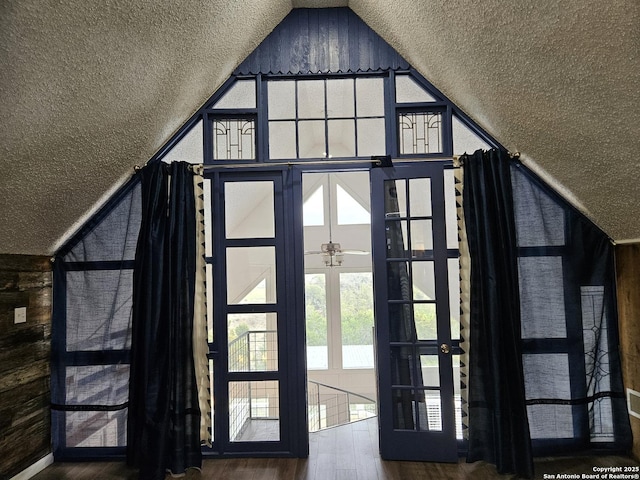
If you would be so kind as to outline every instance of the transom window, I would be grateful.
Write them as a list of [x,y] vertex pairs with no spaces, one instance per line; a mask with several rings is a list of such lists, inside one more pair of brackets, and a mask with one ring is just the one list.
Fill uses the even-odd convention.
[[267,92],[268,98],[269,154],[270,159],[363,157],[374,155],[384,155],[386,150],[385,137],[384,79],[380,77],[364,77],[362,78],[287,80],[272,80],[268,82]]

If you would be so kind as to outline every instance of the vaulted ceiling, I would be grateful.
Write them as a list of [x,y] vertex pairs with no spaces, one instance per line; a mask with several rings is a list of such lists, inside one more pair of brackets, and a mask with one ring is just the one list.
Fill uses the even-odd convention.
[[133,173],[133,166],[145,163],[294,7],[348,6],[439,89],[509,150],[521,152],[524,161],[617,241],[640,240],[640,114],[640,3],[636,0],[503,1],[499,0],[250,0],[170,1],[142,0],[67,1],[7,0],[0,2],[0,202],[0,253],[49,254],[120,184]]

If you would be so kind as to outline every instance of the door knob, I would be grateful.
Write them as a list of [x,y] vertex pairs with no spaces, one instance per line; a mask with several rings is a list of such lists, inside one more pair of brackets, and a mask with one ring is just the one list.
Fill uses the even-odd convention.
[[447,344],[444,343],[440,345],[440,349],[442,353],[447,354],[450,352],[450,346]]

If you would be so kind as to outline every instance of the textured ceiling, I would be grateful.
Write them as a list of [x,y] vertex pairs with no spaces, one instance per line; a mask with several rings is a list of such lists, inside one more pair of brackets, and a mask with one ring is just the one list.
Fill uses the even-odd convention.
[[640,133],[640,3],[636,0],[505,1],[495,0],[344,0],[228,0],[158,2],[154,0],[59,1],[5,0],[0,3],[0,151],[0,253],[50,254],[76,224],[139,164],[146,162],[179,126],[216,90],[232,71],[294,7],[348,6],[428,79],[507,148],[522,153],[522,159],[582,209],[616,241],[640,238]]

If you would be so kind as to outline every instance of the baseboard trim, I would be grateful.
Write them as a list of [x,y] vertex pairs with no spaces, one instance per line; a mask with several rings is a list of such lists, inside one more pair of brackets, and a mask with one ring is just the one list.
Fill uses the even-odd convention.
[[28,480],[43,470],[54,462],[54,458],[52,453],[51,453],[41,459],[13,477],[9,480]]

